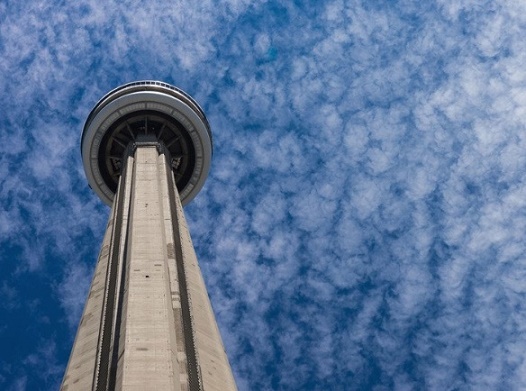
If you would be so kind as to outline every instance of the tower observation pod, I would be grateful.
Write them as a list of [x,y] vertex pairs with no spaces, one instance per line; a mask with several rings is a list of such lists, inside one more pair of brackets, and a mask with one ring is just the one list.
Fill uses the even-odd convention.
[[111,91],[98,102],[88,117],[83,131],[81,145],[82,159],[89,185],[103,201],[112,208],[88,296],[60,390],[130,390],[231,391],[236,387],[200,270],[182,209],[201,189],[208,174],[212,153],[212,141],[209,124],[201,108],[191,97],[176,87],[161,82],[143,81],[126,84]]

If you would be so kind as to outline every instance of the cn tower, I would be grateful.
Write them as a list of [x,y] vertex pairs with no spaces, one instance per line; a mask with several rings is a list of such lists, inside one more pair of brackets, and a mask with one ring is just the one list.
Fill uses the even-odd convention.
[[212,154],[212,139],[208,122],[201,108],[192,98],[180,89],[161,82],[143,81],[126,84],[111,91],[98,102],[88,117],[82,133],[81,149],[83,164],[89,185],[101,199],[112,208],[92,282],[60,390],[124,390],[231,391],[236,387],[191,240],[182,207],[193,199],[202,187],[209,172]]

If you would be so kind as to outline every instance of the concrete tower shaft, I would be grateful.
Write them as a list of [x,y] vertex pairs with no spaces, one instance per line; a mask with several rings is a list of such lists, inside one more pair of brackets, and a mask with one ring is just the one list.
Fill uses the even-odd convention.
[[[117,185],[112,197],[112,209],[87,300],[62,384],[61,390],[149,390],[228,391],[236,388],[186,224],[177,182],[183,178],[187,169],[192,169],[188,181],[181,189],[194,186],[187,194],[188,199],[202,178],[192,182],[194,172],[207,173],[203,167],[209,157],[196,151],[193,164],[188,150],[212,151],[206,148],[206,140],[201,131],[199,140],[203,145],[196,147],[192,136],[174,147],[184,136],[187,124],[179,117],[175,126],[167,116],[152,109],[152,101],[133,103],[136,111],[112,107],[113,121],[105,126],[111,137],[102,132],[97,141],[97,131],[107,120],[100,121],[94,132],[91,124],[97,117],[97,106],[88,120],[84,133],[82,149],[87,172],[102,164],[114,164],[98,148],[115,155],[114,160],[120,159],[120,166],[116,165]],[[111,180],[95,174],[90,178],[99,191],[109,183],[100,184],[97,179]],[[121,152],[116,145],[125,140],[120,132],[129,132],[129,140]],[[122,106],[130,108],[129,100],[123,99]],[[163,132],[172,133],[163,138]]]

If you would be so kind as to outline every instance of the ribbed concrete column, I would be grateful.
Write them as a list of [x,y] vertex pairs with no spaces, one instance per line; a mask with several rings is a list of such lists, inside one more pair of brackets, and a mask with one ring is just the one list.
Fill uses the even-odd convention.
[[98,263],[61,389],[66,390],[184,390],[228,391],[236,388],[191,241],[173,175],[163,144],[145,137],[128,150]]

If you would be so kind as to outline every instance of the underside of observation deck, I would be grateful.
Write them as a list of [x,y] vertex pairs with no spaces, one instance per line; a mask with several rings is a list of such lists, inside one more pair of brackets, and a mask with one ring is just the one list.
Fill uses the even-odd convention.
[[202,110],[194,100],[180,89],[161,82],[144,81],[127,84],[112,91],[99,101],[88,117],[82,136],[81,150],[85,172],[90,186],[107,205],[112,204],[123,165],[124,153],[129,146],[134,144],[140,136],[150,136],[164,145],[170,157],[170,167],[173,172],[182,203],[187,204],[199,191],[204,184],[210,167],[212,152],[212,139],[209,124]]

